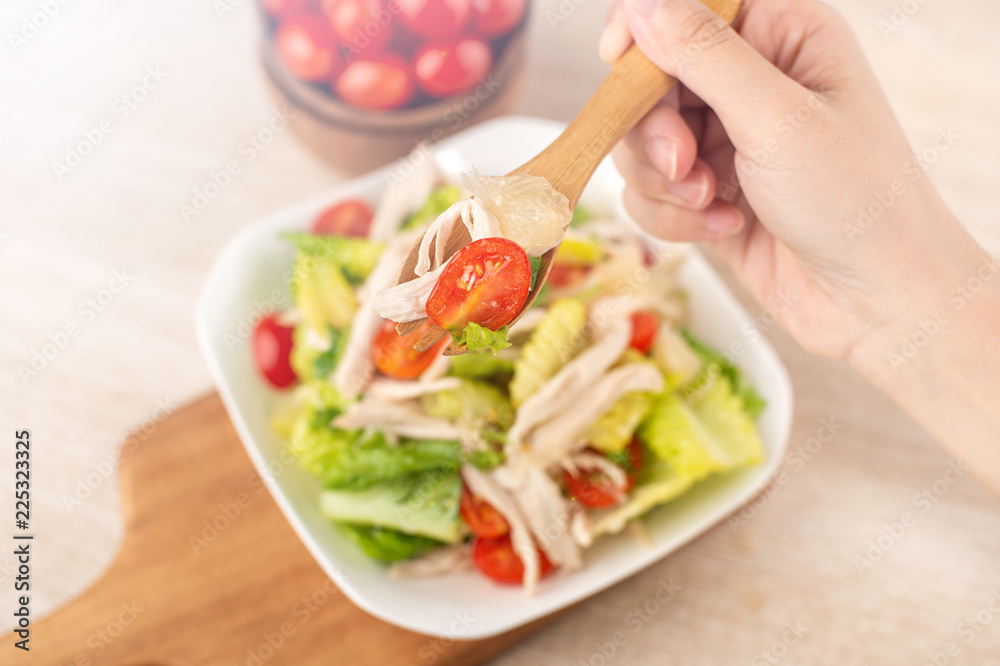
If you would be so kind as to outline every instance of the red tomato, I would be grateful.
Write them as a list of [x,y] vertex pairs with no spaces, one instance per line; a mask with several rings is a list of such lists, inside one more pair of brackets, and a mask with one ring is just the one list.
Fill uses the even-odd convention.
[[308,81],[326,80],[335,74],[340,65],[340,57],[336,47],[336,39],[328,23],[319,15],[303,13],[292,16],[282,22],[275,36],[275,46],[279,59],[292,74],[301,79]]
[[293,345],[292,339],[293,329],[278,322],[276,316],[272,315],[261,320],[253,331],[253,351],[255,363],[260,373],[275,387],[280,389],[288,387],[296,382],[297,378],[290,364],[290,355]]
[[492,65],[492,50],[486,42],[478,39],[467,38],[453,42],[427,45],[418,52],[415,62],[415,71],[418,84],[423,91],[432,96],[446,97],[458,94],[471,89],[488,74]]
[[458,333],[471,321],[494,331],[509,322],[522,308],[530,291],[531,268],[527,255],[517,243],[503,238],[485,238],[473,242],[460,249],[448,263],[435,284],[427,300],[426,311],[430,320],[445,329]]
[[656,313],[646,310],[640,310],[635,312],[631,315],[632,331],[632,335],[630,343],[630,347],[645,355],[649,353],[652,347],[659,325],[659,318]]
[[[477,537],[473,545],[473,561],[476,567],[486,576],[497,582],[511,584],[518,584],[523,581],[524,573],[524,567],[521,560],[513,549],[509,535],[505,535],[496,539]],[[539,567],[540,577],[545,577],[554,567],[543,552],[539,549]]]
[[614,487],[609,477],[603,472],[582,468],[578,470],[577,476],[571,475],[568,471],[564,472],[564,479],[571,496],[582,504],[592,508],[605,508],[617,505],[623,493],[628,493],[634,484],[636,475],[642,465],[642,452],[641,445],[635,437],[626,449],[629,461],[629,469],[626,470],[627,480],[625,487],[620,490]]
[[591,266],[577,266],[566,264],[553,264],[548,275],[546,283],[555,289],[562,289],[575,286],[584,280],[591,270]]
[[373,110],[387,110],[401,107],[410,102],[414,95],[415,89],[413,73],[405,61],[397,56],[386,54],[381,56],[363,59],[356,59],[349,63],[334,83],[334,91],[345,101],[357,107]]
[[471,492],[467,486],[463,485],[460,501],[460,511],[462,518],[476,536],[491,539],[501,537],[509,532],[509,526],[503,516],[491,505]]
[[355,199],[349,199],[330,206],[316,218],[311,228],[313,234],[358,237],[365,238],[368,234],[374,212],[366,201]]
[[309,11],[315,8],[317,4],[317,0],[262,0],[261,4],[267,13],[276,18],[280,18],[301,12]]
[[527,0],[472,0],[474,30],[477,34],[492,38],[504,35],[520,24],[526,12]]
[[447,335],[432,347],[424,352],[415,351],[414,346],[431,326],[431,322],[426,322],[415,330],[404,336],[400,336],[396,331],[396,323],[387,320],[383,327],[374,339],[371,350],[372,359],[375,366],[383,375],[398,379],[413,379],[419,377],[436,358],[450,340]]
[[343,42],[347,51],[370,54],[380,51],[389,40],[393,31],[393,23],[392,16],[388,11],[383,0],[324,0],[322,9],[334,31]]
[[422,37],[433,39],[443,39],[459,36],[471,16],[471,8],[468,0],[398,0],[400,15],[405,26],[412,32]]

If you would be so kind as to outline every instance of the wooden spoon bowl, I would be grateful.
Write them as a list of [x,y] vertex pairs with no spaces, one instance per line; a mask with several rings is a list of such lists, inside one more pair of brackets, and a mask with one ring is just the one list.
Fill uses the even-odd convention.
[[[569,201],[570,210],[575,208],[586,186],[597,167],[613,148],[677,83],[677,79],[665,73],[655,65],[633,44],[615,64],[596,92],[577,116],[553,142],[536,156],[510,174],[526,174],[543,177]],[[547,280],[558,246],[543,253],[536,281],[523,307],[510,323],[515,323],[534,302]],[[733,22],[741,6],[741,0],[700,0],[728,24]],[[397,274],[394,285],[413,280],[422,235],[411,246]],[[434,325],[414,346],[419,351],[427,350],[448,332]],[[448,257],[472,240],[463,226],[460,233],[454,233],[448,240]],[[410,332],[422,324],[424,319],[397,325],[400,335]],[[445,349],[444,355],[461,354],[468,350],[453,343]]]

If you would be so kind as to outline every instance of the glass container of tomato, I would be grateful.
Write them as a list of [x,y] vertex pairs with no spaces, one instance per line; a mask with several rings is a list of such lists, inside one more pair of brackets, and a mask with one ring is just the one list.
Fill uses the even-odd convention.
[[519,95],[524,63],[524,29],[529,11],[529,0],[259,0],[264,23],[263,61],[276,101],[298,112],[291,125],[307,145],[345,175],[361,173],[411,152],[422,141],[436,141],[470,124],[511,111]]

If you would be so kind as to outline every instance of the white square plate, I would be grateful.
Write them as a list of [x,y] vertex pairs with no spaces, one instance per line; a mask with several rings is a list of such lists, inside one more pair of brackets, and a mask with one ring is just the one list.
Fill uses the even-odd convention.
[[[216,260],[201,294],[196,320],[199,341],[223,401],[249,455],[279,506],[316,560],[355,604],[383,620],[424,634],[474,640],[504,632],[582,600],[652,564],[709,529],[760,490],[777,470],[786,449],[792,415],[792,392],[787,373],[774,351],[760,335],[753,338],[741,332],[750,319],[699,253],[691,251],[679,277],[689,294],[689,326],[696,334],[719,349],[740,341],[746,350],[735,360],[769,403],[758,424],[766,448],[766,462],[754,468],[708,479],[678,500],[651,513],[644,521],[652,545],[644,545],[628,534],[602,538],[585,553],[585,566],[579,571],[542,580],[534,597],[526,597],[520,587],[498,587],[474,571],[443,578],[390,580],[383,565],[369,560],[337,532],[319,512],[319,481],[290,461],[269,424],[277,396],[255,373],[245,322],[277,292],[280,308],[291,305],[287,279],[293,257],[291,246],[277,238],[280,231],[305,229],[322,208],[348,195],[375,201],[386,184],[385,172],[400,168],[392,164],[384,171],[365,175],[250,226],[233,239]],[[483,173],[506,173],[531,158],[562,131],[560,123],[524,117],[507,117],[477,126],[439,144],[434,153],[450,177],[474,164]],[[617,208],[623,181],[607,162],[596,173],[584,198]],[[455,623],[458,616],[472,619],[468,627]]]

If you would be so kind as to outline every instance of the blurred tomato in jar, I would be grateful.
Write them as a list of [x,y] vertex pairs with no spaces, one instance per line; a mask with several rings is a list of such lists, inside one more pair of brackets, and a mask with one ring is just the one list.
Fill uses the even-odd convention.
[[478,39],[466,38],[451,42],[427,45],[418,52],[414,65],[417,81],[421,90],[430,95],[440,97],[447,97],[468,91],[490,72],[492,64],[492,51],[487,43]]
[[279,59],[294,75],[306,81],[313,82],[327,80],[333,76],[340,64],[340,57],[332,30],[322,17],[312,14],[295,14],[282,21],[275,37],[275,45]]

